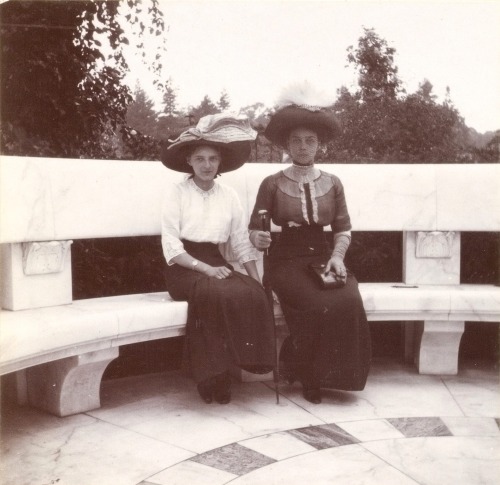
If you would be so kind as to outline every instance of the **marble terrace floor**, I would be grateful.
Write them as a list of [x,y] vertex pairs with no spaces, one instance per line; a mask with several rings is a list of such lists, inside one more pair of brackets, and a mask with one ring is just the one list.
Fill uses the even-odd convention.
[[463,365],[458,376],[419,376],[413,368],[391,361],[375,360],[367,386],[363,392],[325,392],[322,405],[313,405],[303,399],[299,385],[280,384],[281,402],[276,405],[273,388],[267,383],[234,383],[232,402],[228,405],[206,404],[199,399],[193,383],[177,371],[105,381],[101,391],[102,408],[94,411],[66,418],[57,418],[32,409],[6,404],[2,407],[2,451],[0,465],[0,484],[5,485],[261,485],[285,484],[386,485],[467,485],[500,483],[500,395],[498,369],[488,366]]

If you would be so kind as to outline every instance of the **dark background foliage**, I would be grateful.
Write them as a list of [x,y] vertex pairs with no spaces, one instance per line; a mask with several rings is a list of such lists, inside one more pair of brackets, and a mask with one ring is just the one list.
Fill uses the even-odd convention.
[[[162,93],[163,105],[157,107],[138,83],[133,92],[124,80],[129,70],[123,50],[130,45],[146,58],[145,37],[166,38],[164,21],[158,0],[96,1],[89,0],[51,1],[11,0],[0,4],[1,77],[0,82],[0,152],[4,155],[51,157],[138,160],[157,160],[162,142],[198,121],[200,117],[231,108],[230,94],[222,90],[218,101],[205,96],[198,105],[181,108],[177,102],[177,89],[172,79],[162,79],[162,46],[146,68],[155,75],[155,87]],[[358,71],[358,85],[353,89],[339,88],[336,102],[328,108],[339,118],[343,134],[324,148],[319,163],[490,163],[499,161],[500,131],[481,133],[466,125],[452,101],[451,93],[440,103],[433,94],[431,81],[423,79],[416,93],[405,93],[394,60],[395,50],[372,29],[365,29],[357,44],[347,48],[347,61]],[[163,259],[159,237],[74,241],[73,250],[74,299],[141,292],[164,291]],[[355,233],[346,261],[360,281],[401,281],[401,233],[363,233]],[[122,347],[121,356],[108,368],[107,375],[112,377],[180,366],[181,338]],[[463,233],[462,238],[462,281],[472,283],[498,283],[499,240],[496,234]],[[281,162],[283,151],[269,143],[262,134],[273,108],[256,103],[242,109],[260,134],[253,144],[251,162]],[[498,335],[492,326],[475,324],[464,336],[462,354],[471,356],[486,355],[498,359]],[[373,324],[372,328],[376,354],[393,355],[400,353],[401,327],[397,324]],[[129,26],[128,34],[123,30],[124,21]]]

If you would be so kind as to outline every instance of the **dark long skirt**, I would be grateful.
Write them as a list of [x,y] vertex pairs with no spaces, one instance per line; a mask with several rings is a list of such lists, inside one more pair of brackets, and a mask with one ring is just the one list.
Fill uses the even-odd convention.
[[309,267],[310,263],[325,262],[331,254],[323,235],[314,230],[312,235],[306,232],[296,236],[285,231],[280,242],[273,249],[268,274],[273,289],[279,298],[290,333],[283,345],[280,355],[281,365],[284,377],[298,379],[308,386],[346,390],[363,390],[368,375],[371,356],[371,346],[369,329],[361,297],[355,277],[349,272],[345,288],[322,290],[313,278]]
[[[196,382],[200,382],[228,370],[232,364],[254,373],[266,373],[273,369],[275,358],[274,336],[272,310],[262,286],[252,278],[235,271],[231,277],[219,280],[175,264],[166,268],[167,289],[174,300],[188,300],[188,316],[184,362]],[[183,241],[186,251],[195,258],[213,266],[228,266],[215,244]]]

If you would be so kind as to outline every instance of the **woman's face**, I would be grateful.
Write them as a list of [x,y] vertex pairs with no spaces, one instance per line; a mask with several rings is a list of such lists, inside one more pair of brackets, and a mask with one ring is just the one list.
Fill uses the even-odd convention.
[[218,171],[221,161],[221,157],[220,153],[216,148],[209,146],[199,146],[194,149],[192,153],[188,156],[187,163],[193,168],[194,176],[194,181],[197,182],[206,183],[212,181],[215,177]]
[[288,139],[288,150],[291,157],[296,164],[305,165],[313,165],[317,151],[319,147],[319,140],[317,135],[314,131],[307,128],[296,128],[290,132]]

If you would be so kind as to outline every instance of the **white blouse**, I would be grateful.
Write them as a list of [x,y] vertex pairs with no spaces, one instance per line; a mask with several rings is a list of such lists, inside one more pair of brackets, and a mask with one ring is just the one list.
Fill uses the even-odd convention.
[[212,189],[205,191],[199,188],[191,177],[168,187],[164,198],[162,214],[162,245],[165,258],[169,265],[175,264],[170,260],[176,256],[186,252],[181,239],[197,242],[209,242],[217,244],[227,244],[232,251],[235,259],[241,264],[257,259],[257,251],[250,243],[247,226],[247,221],[240,201],[234,189],[216,181]]

